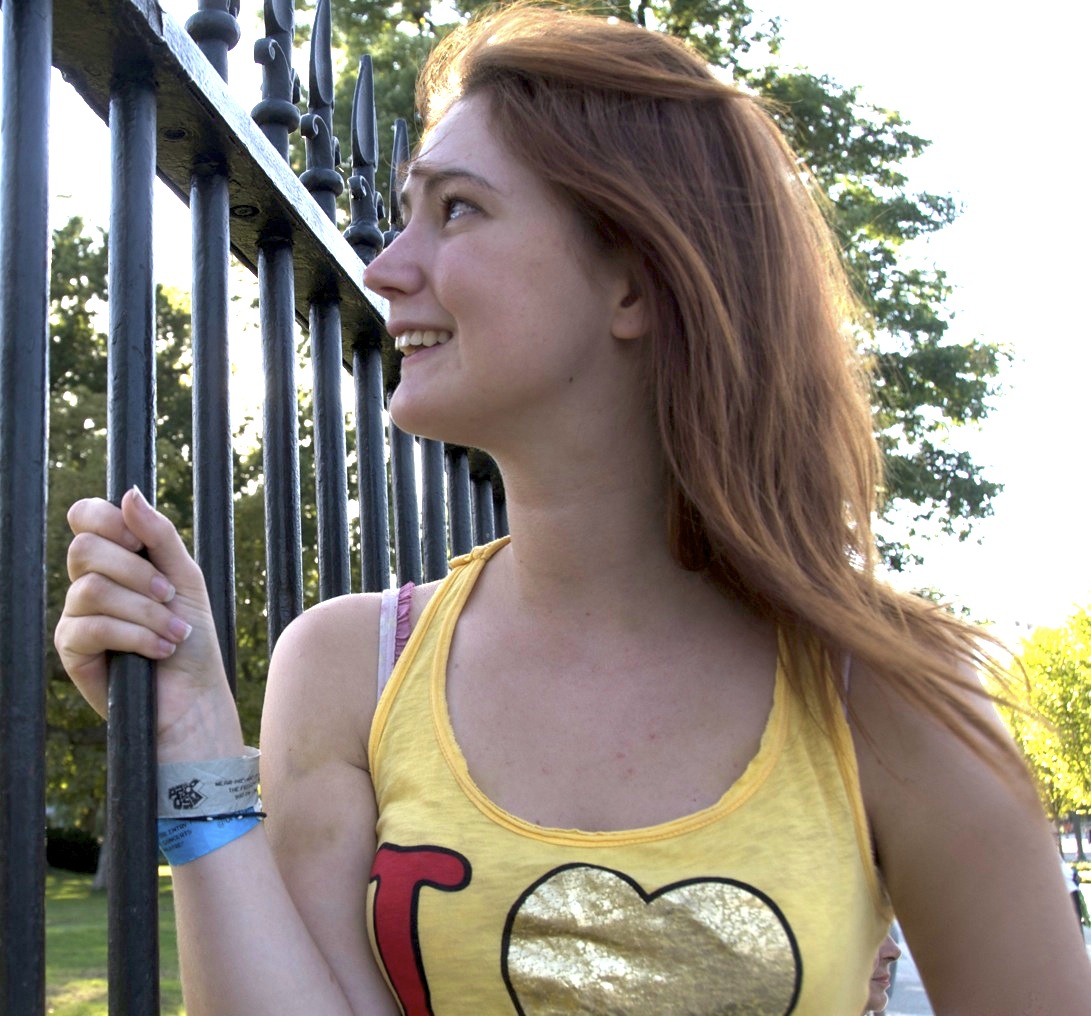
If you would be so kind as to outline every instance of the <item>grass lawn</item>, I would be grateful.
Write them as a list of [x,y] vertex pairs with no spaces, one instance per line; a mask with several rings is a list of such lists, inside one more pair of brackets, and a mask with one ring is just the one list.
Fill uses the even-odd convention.
[[[64,1016],[107,1016],[107,906],[105,893],[91,891],[92,876],[52,870],[47,875],[46,900],[46,976],[47,1012]],[[160,880],[160,973],[161,1013],[165,1016],[182,1016],[184,1012],[179,976],[171,883],[167,868],[162,868]]]

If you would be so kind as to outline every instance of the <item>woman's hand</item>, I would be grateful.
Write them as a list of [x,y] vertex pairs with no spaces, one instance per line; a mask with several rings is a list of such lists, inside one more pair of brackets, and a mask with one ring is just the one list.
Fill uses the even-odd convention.
[[157,734],[160,761],[207,759],[238,754],[243,746],[237,712],[227,683],[203,576],[169,519],[153,509],[135,487],[123,496],[120,509],[102,499],[84,499],[72,505],[67,518],[75,535],[68,552],[69,589],[54,640],[63,665],[81,693],[102,716],[106,713],[107,652],[133,652],[157,662]]

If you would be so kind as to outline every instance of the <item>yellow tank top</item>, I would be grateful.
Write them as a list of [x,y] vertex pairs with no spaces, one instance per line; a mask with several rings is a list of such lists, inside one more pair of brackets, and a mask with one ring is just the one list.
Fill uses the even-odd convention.
[[407,1016],[570,1013],[629,1014],[812,1014],[816,1016],[860,1016],[874,957],[892,915],[872,864],[851,738],[839,710],[831,733],[792,691],[781,666],[776,678],[772,709],[757,753],[742,776],[715,805],[677,820],[637,830],[596,832],[538,827],[501,810],[477,788],[452,733],[445,696],[446,663],[455,625],[481,568],[504,540],[457,559],[418,623],[377,707],[368,752],[379,812],[376,855],[368,890],[369,931],[375,957]]

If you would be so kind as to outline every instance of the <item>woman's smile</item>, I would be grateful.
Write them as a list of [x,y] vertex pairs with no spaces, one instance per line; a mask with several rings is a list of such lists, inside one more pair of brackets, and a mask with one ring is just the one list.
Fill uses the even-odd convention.
[[395,337],[394,342],[395,349],[403,355],[407,357],[423,349],[446,344],[453,337],[451,331],[434,329],[418,329],[405,331]]

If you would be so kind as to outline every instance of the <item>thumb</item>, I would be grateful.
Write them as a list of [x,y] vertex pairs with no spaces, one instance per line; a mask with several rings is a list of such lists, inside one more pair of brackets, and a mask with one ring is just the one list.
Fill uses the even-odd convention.
[[172,522],[164,515],[152,507],[138,487],[134,485],[124,495],[121,502],[122,517],[128,529],[143,543],[152,564],[170,579],[179,591],[192,594],[204,588],[203,575],[191,556]]

